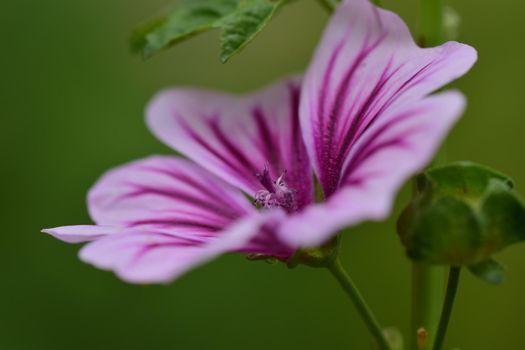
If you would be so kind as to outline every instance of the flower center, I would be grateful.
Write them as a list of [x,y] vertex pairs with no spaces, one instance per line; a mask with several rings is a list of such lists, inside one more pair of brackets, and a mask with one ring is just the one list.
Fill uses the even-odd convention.
[[268,165],[264,166],[263,173],[257,173],[255,174],[264,188],[256,192],[254,202],[254,204],[266,209],[275,208],[282,208],[289,212],[297,210],[297,205],[295,199],[295,190],[288,187],[284,179],[286,174],[286,170],[275,180],[273,182],[270,176]]

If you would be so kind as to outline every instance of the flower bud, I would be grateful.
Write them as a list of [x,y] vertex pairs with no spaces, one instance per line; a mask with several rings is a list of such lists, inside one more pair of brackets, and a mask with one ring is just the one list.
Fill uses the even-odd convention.
[[500,283],[502,278],[502,267],[490,258],[493,254],[512,244],[525,240],[525,208],[521,200],[512,190],[512,181],[506,176],[485,167],[471,163],[462,162],[429,170],[417,177],[414,196],[399,218],[397,227],[399,236],[410,258],[419,262],[457,266],[466,266],[476,275],[491,283]]

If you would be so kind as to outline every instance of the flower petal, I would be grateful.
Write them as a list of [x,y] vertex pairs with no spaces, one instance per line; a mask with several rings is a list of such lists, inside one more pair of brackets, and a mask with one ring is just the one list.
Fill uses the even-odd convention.
[[53,236],[58,239],[68,243],[78,243],[92,241],[108,235],[117,233],[122,231],[122,229],[117,227],[104,226],[90,225],[75,225],[71,226],[66,226],[47,229],[42,230],[42,232],[49,234]]
[[252,196],[262,187],[255,174],[262,171],[268,163],[272,179],[276,179],[283,171],[287,171],[286,179],[288,186],[297,191],[297,205],[301,207],[311,202],[313,194],[311,171],[299,127],[298,107],[299,101],[299,79],[290,79],[248,96],[236,96],[207,91],[184,89],[173,89],[162,92],[155,97],[147,109],[147,122],[153,133],[166,144],[181,152],[202,166]]
[[406,25],[396,14],[377,8],[367,0],[346,0],[339,6],[326,31],[306,75],[301,94],[300,115],[305,143],[325,194],[330,197],[336,190],[343,172],[343,167],[353,146],[370,126],[380,121],[388,110],[408,101],[416,101],[467,72],[476,60],[476,51],[471,47],[455,42],[449,42],[439,47],[422,49],[415,44]]
[[241,217],[256,210],[241,192],[188,160],[172,157],[154,156],[118,167],[105,174],[88,193],[88,206],[93,219],[98,225],[132,227],[153,227],[160,230],[183,232],[191,236],[211,236]]
[[416,103],[411,102],[388,111],[383,118],[366,131],[353,148],[345,164],[338,190],[324,203],[312,206],[290,218],[280,228],[280,236],[290,244],[296,246],[316,246],[328,240],[343,228],[367,220],[383,220],[389,213],[397,191],[407,178],[423,168],[431,159],[447,132],[462,113],[465,103],[463,95],[458,92],[450,91],[428,97]]
[[121,279],[131,283],[168,283],[189,270],[210,260],[226,252],[241,251],[259,232],[262,226],[281,217],[284,213],[280,211],[270,211],[265,213],[255,213],[238,221],[219,233],[214,237],[208,237],[202,240],[195,240],[187,237],[174,234],[168,234],[152,230],[142,230],[131,229],[127,232],[108,236],[86,245],[80,252],[80,259],[102,269],[114,271]]

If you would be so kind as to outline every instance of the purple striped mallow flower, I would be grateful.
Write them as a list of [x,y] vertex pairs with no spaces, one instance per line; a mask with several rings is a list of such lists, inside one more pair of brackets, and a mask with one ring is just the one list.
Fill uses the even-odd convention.
[[291,78],[251,95],[233,96],[217,92],[177,88],[160,92],[147,107],[147,124],[157,137],[186,157],[154,156],[121,166],[106,173],[88,193],[89,212],[96,225],[69,226],[43,230],[67,243],[89,242],[80,252],[81,259],[100,268],[112,270],[125,281],[137,283],[163,283],[171,281],[190,269],[228,251],[287,261],[299,248],[322,245],[346,227],[368,220],[381,220],[389,214],[396,191],[412,175],[428,163],[448,131],[462,113],[465,103],[463,95],[456,91],[431,93],[467,72],[476,60],[476,50],[464,44],[449,42],[434,48],[419,48],[414,42],[406,26],[396,14],[374,7],[368,0],[346,0],[341,3],[331,20],[304,78]]

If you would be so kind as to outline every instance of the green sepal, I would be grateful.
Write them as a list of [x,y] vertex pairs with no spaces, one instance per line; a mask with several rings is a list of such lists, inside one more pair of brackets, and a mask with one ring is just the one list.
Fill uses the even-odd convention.
[[286,263],[289,268],[294,268],[300,265],[304,265],[317,268],[322,267],[326,267],[332,265],[338,256],[341,244],[341,240],[339,234],[336,237],[321,246],[312,248],[303,248],[298,250],[288,259]]
[[523,202],[516,193],[509,190],[499,182],[491,182],[481,208],[482,217],[485,219],[485,225],[488,233],[487,240],[487,250],[493,249],[497,250],[497,247],[505,247],[515,243],[522,242],[525,238],[525,211]]
[[440,197],[450,195],[473,202],[481,200],[491,182],[496,181],[501,183],[508,189],[513,189],[513,182],[508,176],[484,166],[469,162],[458,162],[444,166],[433,168],[421,174],[417,177],[417,188],[418,192],[427,191],[431,191],[436,195]]
[[493,259],[490,258],[474,265],[468,266],[469,271],[481,279],[489,283],[494,284],[501,284],[504,279],[504,267],[499,263]]
[[215,28],[221,29],[221,49],[220,60],[225,62],[252,40],[270,20],[278,8],[287,0],[183,0],[171,11],[165,15],[156,18],[138,27],[134,32],[131,38],[131,47],[134,52],[141,53],[144,58],[148,58],[161,51],[179,42],[199,33]]
[[279,261],[276,257],[264,254],[260,254],[254,253],[252,254],[248,254],[246,257],[247,260],[252,261],[263,261],[270,265],[274,265],[278,263]]
[[409,257],[417,262],[457,266],[467,266],[477,276],[491,283],[497,283],[502,280],[503,270],[490,256],[512,244],[525,240],[525,207],[519,197],[512,191],[513,183],[507,176],[485,167],[472,163],[462,162],[428,170],[417,177],[414,196],[402,213],[398,221],[398,233]]
[[473,210],[462,201],[451,196],[447,196],[430,203],[426,197],[412,203],[409,209],[404,211],[398,223],[398,229],[402,242],[406,248],[407,254],[410,258],[416,261],[437,264],[463,265],[476,260],[477,248],[480,244],[481,237],[479,237],[480,223]]

